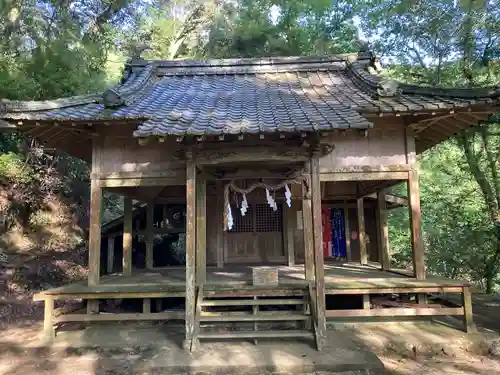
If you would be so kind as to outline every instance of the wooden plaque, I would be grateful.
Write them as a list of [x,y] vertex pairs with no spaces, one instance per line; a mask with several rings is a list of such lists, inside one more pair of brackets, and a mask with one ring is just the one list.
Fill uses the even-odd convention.
[[262,267],[253,267],[253,284],[260,286],[278,285],[278,268],[274,267],[269,267],[266,266]]

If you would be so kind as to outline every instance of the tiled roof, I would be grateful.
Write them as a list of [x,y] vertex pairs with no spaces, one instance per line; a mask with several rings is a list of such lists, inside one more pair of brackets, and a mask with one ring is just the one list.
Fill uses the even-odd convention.
[[128,64],[122,84],[103,93],[42,102],[17,102],[4,100],[0,102],[0,120],[55,121],[141,120],[134,136],[143,137],[153,135],[206,135],[327,130],[351,128],[367,128],[372,126],[361,114],[367,112],[410,112],[444,108],[448,109],[498,102],[500,88],[474,89],[452,89],[430,88],[385,81],[380,75],[376,59],[370,54],[352,54],[338,56],[316,57],[297,57],[266,59],[236,59],[199,61],[185,60],[163,61],[138,61]]

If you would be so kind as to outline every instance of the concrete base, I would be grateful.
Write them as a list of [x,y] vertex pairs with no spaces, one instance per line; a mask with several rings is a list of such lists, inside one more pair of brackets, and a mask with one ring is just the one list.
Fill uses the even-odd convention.
[[56,348],[85,353],[90,349],[111,353],[115,356],[128,351],[135,351],[136,359],[133,370],[142,374],[194,374],[198,373],[221,374],[251,374],[274,373],[301,374],[322,371],[331,373],[368,374],[381,373],[384,367],[382,363],[375,355],[360,344],[353,342],[345,332],[330,331],[323,351],[319,352],[315,349],[312,340],[259,339],[258,344],[254,345],[250,340],[246,341],[241,340],[211,341],[202,340],[199,349],[192,354],[182,349],[183,332],[164,325],[146,325],[100,324],[96,323],[82,331],[60,332],[52,346]]

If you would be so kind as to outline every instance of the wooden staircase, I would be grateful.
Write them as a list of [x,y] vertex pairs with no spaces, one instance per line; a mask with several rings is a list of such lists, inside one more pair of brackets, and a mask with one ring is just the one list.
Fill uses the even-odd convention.
[[[252,339],[256,345],[259,338],[305,338],[312,339],[317,343],[315,332],[314,311],[312,291],[312,287],[300,287],[280,293],[279,291],[259,288],[248,290],[244,297],[232,297],[223,291],[205,290],[202,284],[196,291],[197,295],[195,309],[195,322],[193,336],[191,342],[191,351],[195,351],[199,344],[200,340],[209,339]],[[235,322],[241,323],[241,330],[234,331],[220,329],[222,324],[229,324]],[[288,324],[293,323],[294,327],[279,328],[275,325]],[[283,308],[295,306],[295,310],[283,310]],[[211,328],[219,328],[219,330],[208,330]]]

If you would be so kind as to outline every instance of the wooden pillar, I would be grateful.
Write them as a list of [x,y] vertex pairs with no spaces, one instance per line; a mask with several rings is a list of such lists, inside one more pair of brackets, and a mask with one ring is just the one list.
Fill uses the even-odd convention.
[[123,258],[122,262],[123,266],[123,276],[130,276],[132,269],[132,199],[128,197],[124,197],[124,208],[123,231]]
[[382,270],[389,270],[390,268],[389,238],[387,218],[386,195],[385,191],[383,190],[377,193],[377,220],[378,236],[377,234],[378,242],[378,247],[379,261],[381,265]]
[[153,254],[154,244],[154,233],[153,228],[155,202],[149,202],[147,206],[147,214],[146,237],[146,269],[152,269],[154,265],[154,258]]
[[216,199],[217,203],[216,216],[217,223],[216,242],[216,258],[217,268],[224,268],[224,258],[225,250],[224,252],[225,241],[224,218],[224,188],[222,180],[216,180]]
[[326,308],[325,301],[324,259],[323,248],[322,209],[319,167],[319,157],[313,157],[310,162],[311,180],[312,210],[312,229],[314,244],[315,282],[316,290],[317,326],[317,331],[318,349],[321,350],[325,342],[326,336],[326,323],[325,312]]
[[199,285],[206,283],[206,180],[201,175],[197,176],[196,185],[197,190],[196,193],[196,283]]
[[424,249],[421,231],[421,217],[420,200],[419,189],[418,174],[417,170],[411,170],[409,174],[407,186],[408,188],[409,212],[410,220],[411,242],[413,253],[413,268],[414,276],[419,280],[424,280],[426,277],[425,270]]
[[101,243],[101,219],[102,197],[102,190],[97,179],[92,179],[91,182],[90,215],[89,238],[89,260],[88,262],[89,266],[88,285],[91,286],[98,285],[100,278],[100,265]]
[[358,233],[360,253],[360,263],[364,265],[368,264],[368,257],[366,243],[365,227],[364,206],[363,197],[357,198],[357,207],[358,229]]
[[[311,187],[311,191],[307,191],[304,185],[302,185],[302,194],[303,198],[302,203],[303,239],[304,237],[305,277],[306,280],[314,280],[314,246],[312,214],[312,202],[311,197],[312,193],[311,182],[311,175],[306,173],[307,182],[307,186]],[[308,171],[310,166],[307,166]]]
[[186,283],[185,312],[186,316],[185,321],[185,337],[184,348],[191,348],[191,341],[194,332],[195,316],[196,281],[195,268],[196,238],[196,166],[193,160],[188,160],[186,167],[186,243]]
[[345,231],[346,247],[346,251],[347,261],[350,262],[352,261],[351,244],[350,232],[349,213],[349,209],[348,205],[346,201],[345,200],[343,205],[344,213],[344,221]]
[[107,273],[109,274],[113,273],[114,263],[114,250],[115,236],[109,236],[107,239]]

